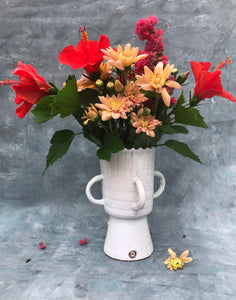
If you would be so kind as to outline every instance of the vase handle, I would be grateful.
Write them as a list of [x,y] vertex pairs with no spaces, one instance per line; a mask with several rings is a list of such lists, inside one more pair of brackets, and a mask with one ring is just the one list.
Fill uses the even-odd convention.
[[156,171],[154,171],[154,176],[156,176],[160,178],[160,184],[159,189],[155,192],[153,197],[156,198],[160,196],[163,192],[165,188],[165,178],[163,174],[159,171],[154,170]]
[[131,208],[135,211],[139,211],[140,210],[144,207],[146,198],[145,194],[145,190],[142,182],[140,178],[139,177],[135,177],[134,180],[134,182],[137,188],[139,197],[138,201],[132,204]]
[[85,193],[86,191],[86,195],[90,202],[92,202],[92,203],[100,205],[104,205],[104,200],[102,199],[96,199],[92,196],[91,192],[90,188],[91,190],[92,185],[96,182],[101,181],[103,179],[103,175],[101,174],[99,175],[98,175],[94,177],[87,183]]

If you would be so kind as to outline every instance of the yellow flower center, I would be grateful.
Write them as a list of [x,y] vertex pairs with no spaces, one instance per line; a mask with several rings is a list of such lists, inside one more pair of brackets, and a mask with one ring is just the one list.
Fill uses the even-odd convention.
[[122,105],[124,103],[122,102],[116,98],[116,100],[110,98],[109,103],[108,102],[109,108],[113,111],[118,111]]
[[174,257],[170,263],[174,270],[178,269],[183,267],[183,263],[184,264],[182,259],[178,257],[175,258]]

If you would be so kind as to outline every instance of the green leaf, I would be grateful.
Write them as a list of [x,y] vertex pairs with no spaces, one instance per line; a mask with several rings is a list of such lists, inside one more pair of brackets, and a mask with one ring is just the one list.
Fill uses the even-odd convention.
[[200,160],[198,156],[193,153],[187,144],[174,140],[167,140],[164,145],[180,154],[185,157],[191,158],[199,163],[203,164]]
[[203,117],[197,109],[192,107],[187,108],[185,107],[179,106],[175,111],[175,122],[178,123],[199,127],[205,128],[209,128],[208,125],[204,122],[204,118]]
[[111,153],[116,153],[124,149],[124,145],[122,140],[119,138],[115,136],[110,132],[108,133],[106,133],[104,137],[103,146],[102,146],[98,149],[97,154],[100,159],[102,159],[110,161],[111,155]]
[[78,93],[79,104],[85,107],[89,106],[91,102],[93,104],[99,102],[98,96],[98,92],[96,90],[87,88],[88,89],[83,90]]
[[45,122],[51,119],[58,114],[56,113],[53,114],[51,111],[51,103],[53,103],[54,99],[54,98],[49,95],[42,98],[41,99],[37,104],[35,108],[31,111],[34,116],[34,119],[35,123],[40,124]]
[[84,131],[84,137],[86,138],[97,145],[97,146],[102,147],[103,147],[102,143],[100,141],[96,136],[96,135],[91,132],[88,132]]
[[31,261],[31,259],[29,258],[24,262],[27,263]]
[[70,146],[70,145],[74,138],[75,134],[73,131],[69,130],[60,130],[62,131],[57,131],[52,138],[50,142],[51,144],[47,157],[46,167],[43,173],[43,175],[44,175],[49,166],[66,154]]
[[111,157],[111,152],[103,146],[101,147],[97,150],[97,156],[100,158],[98,159],[102,159],[105,160],[110,161]]
[[154,91],[143,91],[146,97],[150,98],[154,98],[158,95],[159,95],[156,91],[152,90]]
[[179,133],[183,134],[187,134],[188,132],[188,131],[184,126],[178,125],[163,126],[165,125],[161,126],[160,125],[159,130],[164,134],[179,134]]
[[69,76],[65,86],[60,90],[54,98],[54,100],[52,104],[51,103],[52,109],[52,113],[55,114],[59,113],[61,118],[67,117],[71,114],[75,113],[79,108],[79,101],[76,80],[74,76]]
[[177,103],[175,107],[176,109],[180,106],[182,106],[185,102],[185,97],[183,93],[184,92],[182,92],[177,101]]

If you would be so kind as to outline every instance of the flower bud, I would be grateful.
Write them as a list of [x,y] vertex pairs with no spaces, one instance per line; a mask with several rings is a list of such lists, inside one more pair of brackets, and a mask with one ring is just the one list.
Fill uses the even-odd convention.
[[186,80],[187,79],[190,72],[191,71],[188,71],[184,73],[179,76],[178,77],[176,80],[179,84],[183,84]]
[[149,108],[145,107],[144,108],[142,114],[142,115],[146,116],[150,115],[151,111]]
[[98,88],[102,88],[103,86],[104,85],[102,80],[98,79],[95,83],[95,86]]
[[113,90],[114,88],[114,83],[110,81],[107,83],[107,89],[109,90]]
[[176,68],[174,68],[171,73],[171,74],[176,75],[178,73],[178,69]]
[[118,80],[116,80],[115,83],[115,91],[119,93],[120,92],[121,92],[124,87],[122,83]]

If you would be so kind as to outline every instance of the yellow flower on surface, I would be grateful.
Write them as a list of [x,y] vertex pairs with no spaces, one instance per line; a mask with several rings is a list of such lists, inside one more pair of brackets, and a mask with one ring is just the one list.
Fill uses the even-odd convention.
[[140,86],[143,90],[154,90],[161,95],[166,106],[169,107],[170,105],[171,100],[171,96],[169,95],[165,86],[172,88],[181,89],[181,85],[175,81],[171,80],[168,80],[169,77],[173,69],[174,69],[174,65],[171,65],[167,64],[163,70],[163,62],[159,62],[156,66],[153,73],[147,66],[144,66],[144,74],[140,75],[136,75],[136,84]]
[[171,256],[163,262],[166,264],[168,264],[167,267],[168,268],[172,271],[173,269],[176,270],[183,267],[184,263],[188,263],[192,261],[194,259],[190,257],[187,257],[189,253],[189,251],[187,250],[183,252],[180,256],[181,257],[176,257],[176,253],[171,249],[169,247],[168,251]]
[[155,137],[155,132],[152,130],[154,130],[156,126],[161,124],[161,122],[156,119],[155,120],[155,116],[143,114],[143,108],[140,108],[137,116],[133,111],[130,115],[133,122],[132,125],[133,127],[137,128],[135,132],[138,134],[138,133],[145,132],[146,134],[147,135],[151,137]]
[[102,96],[99,96],[101,103],[96,103],[95,106],[100,109],[100,112],[102,121],[106,121],[112,118],[115,119],[124,118],[122,119],[127,119],[127,115],[126,114],[128,111],[127,104],[124,98],[120,93],[117,97],[114,95],[110,96],[106,94],[106,97]]
[[131,44],[129,43],[125,45],[124,50],[123,49],[121,45],[118,45],[117,50],[110,47],[106,49],[101,49],[101,50],[105,55],[103,56],[112,66],[118,68],[116,69],[124,70],[125,68],[130,66],[134,64],[138,61],[149,56],[146,54],[138,55],[139,48],[137,47],[132,47],[131,49]]
[[111,73],[112,73],[110,64],[107,62],[102,62],[99,67],[100,75],[100,79],[102,80],[106,80],[110,77]]
[[86,125],[87,125],[89,121],[94,121],[98,115],[98,112],[96,108],[93,104],[90,103],[90,107],[87,107],[87,110],[85,110],[84,114],[82,118],[82,119],[86,119],[83,124]]

